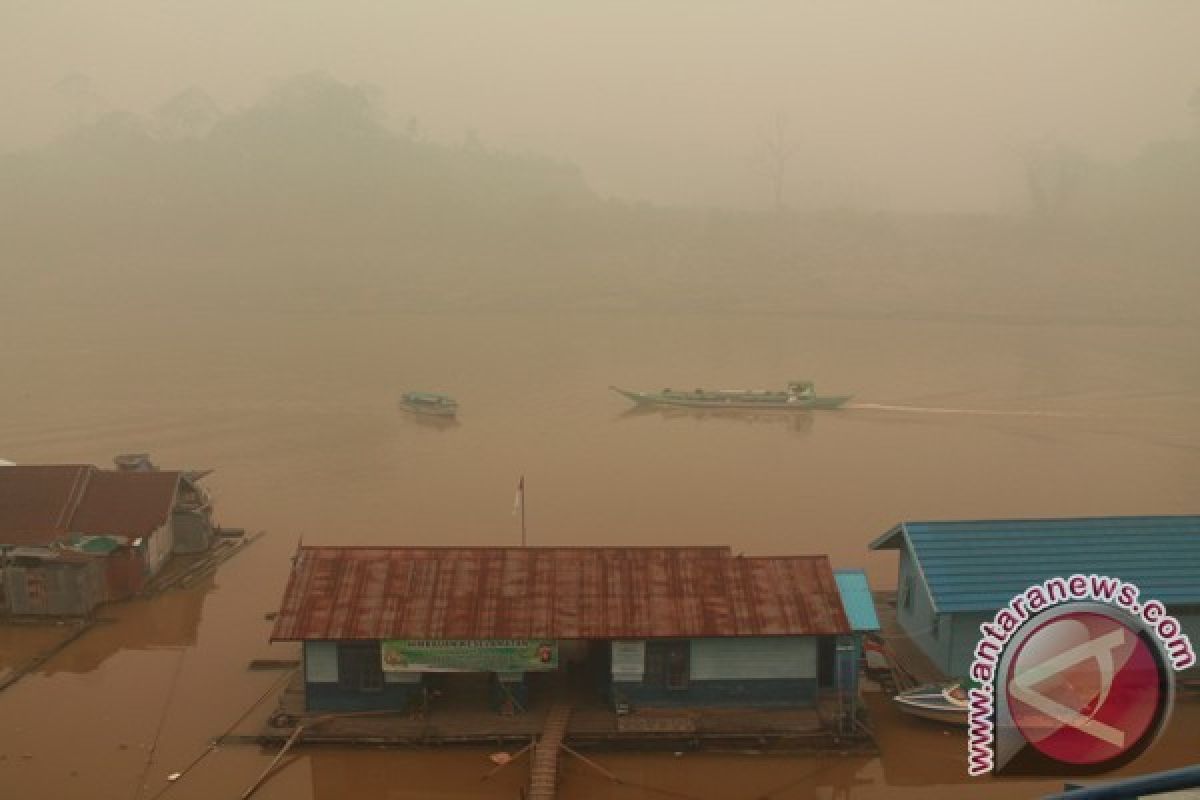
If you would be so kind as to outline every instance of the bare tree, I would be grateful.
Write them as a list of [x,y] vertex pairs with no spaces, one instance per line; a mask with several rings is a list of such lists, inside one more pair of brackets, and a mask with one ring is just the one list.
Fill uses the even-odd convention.
[[777,212],[782,212],[785,207],[785,192],[787,184],[787,174],[789,163],[799,148],[790,136],[787,116],[782,112],[776,112],[771,123],[767,128],[761,140],[756,161],[759,170],[769,181],[773,192],[774,206]]

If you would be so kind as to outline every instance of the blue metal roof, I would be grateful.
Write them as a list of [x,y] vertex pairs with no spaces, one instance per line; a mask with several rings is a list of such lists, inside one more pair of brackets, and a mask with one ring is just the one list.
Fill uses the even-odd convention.
[[840,569],[833,571],[844,609],[853,631],[857,632],[881,630],[874,603],[865,572],[860,569]]
[[868,545],[873,550],[905,548],[910,552],[927,587],[936,612],[994,611],[1029,586],[1052,577],[1094,573],[1118,578],[1139,586],[1144,597],[1157,599],[1167,604],[1200,604],[1200,516],[1144,516],[1060,519],[903,522]]

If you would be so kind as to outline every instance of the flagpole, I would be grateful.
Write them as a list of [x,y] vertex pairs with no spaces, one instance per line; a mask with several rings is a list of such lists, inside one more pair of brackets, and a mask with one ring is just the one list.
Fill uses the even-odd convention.
[[526,508],[524,486],[524,476],[522,476],[520,485],[521,501],[521,545],[524,549],[526,545]]
[[520,510],[521,522],[521,546],[523,549],[526,545],[526,519],[524,489],[524,475],[521,475],[519,481],[514,501],[513,512],[514,516]]

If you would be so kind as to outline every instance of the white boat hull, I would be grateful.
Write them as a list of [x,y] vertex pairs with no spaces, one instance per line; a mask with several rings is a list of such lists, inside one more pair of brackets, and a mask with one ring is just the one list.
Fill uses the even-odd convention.
[[950,695],[950,690],[956,687],[934,686],[923,686],[900,693],[893,698],[898,707],[906,713],[921,718],[948,724],[965,726],[968,721],[966,700],[959,700]]

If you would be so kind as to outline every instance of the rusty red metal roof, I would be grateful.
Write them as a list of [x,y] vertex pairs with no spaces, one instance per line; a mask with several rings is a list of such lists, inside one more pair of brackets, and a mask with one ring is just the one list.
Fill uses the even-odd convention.
[[47,544],[64,537],[70,519],[86,486],[91,467],[87,465],[39,465],[35,466],[11,466],[0,468],[0,544],[14,546]]
[[75,533],[145,536],[166,522],[174,504],[181,473],[168,471],[136,472],[102,470],[90,465],[21,465],[0,468],[0,546],[43,546],[62,540]]
[[130,536],[146,536],[167,522],[174,507],[181,474],[176,471],[119,471],[94,469],[82,499],[71,520],[69,532],[87,534],[116,534]]
[[297,552],[271,640],[334,640],[402,638],[467,639],[714,637],[837,634],[851,632],[827,557],[734,557],[727,548],[608,547],[604,548],[529,547],[513,548],[300,547]]

